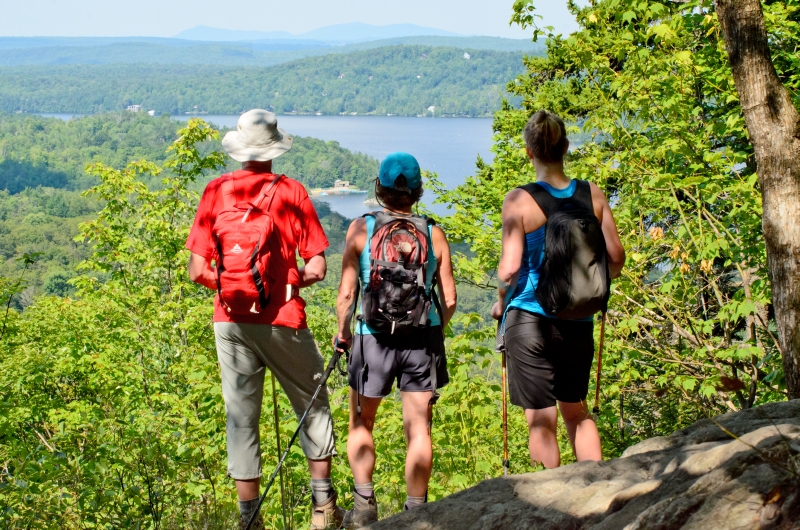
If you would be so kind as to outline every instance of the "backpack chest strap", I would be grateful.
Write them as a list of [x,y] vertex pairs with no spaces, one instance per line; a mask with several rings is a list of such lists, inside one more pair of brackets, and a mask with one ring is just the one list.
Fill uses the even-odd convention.
[[[373,264],[385,267],[389,267],[393,268],[401,266],[400,262],[387,261],[370,258],[370,263]],[[416,264],[403,263],[402,267],[409,270],[421,270],[425,267],[427,267],[427,262]]]

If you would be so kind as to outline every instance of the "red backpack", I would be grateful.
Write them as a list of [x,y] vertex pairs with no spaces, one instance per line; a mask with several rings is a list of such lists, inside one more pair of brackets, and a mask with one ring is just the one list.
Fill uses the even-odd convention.
[[[222,183],[223,201],[223,208],[217,215],[212,231],[216,249],[216,265],[218,294],[221,305],[230,314],[238,315],[257,314],[267,307],[270,296],[270,283],[267,273],[269,269],[270,257],[269,241],[274,231],[274,221],[269,211],[277,185],[284,175],[278,175],[270,182],[265,184],[255,204],[247,202],[235,202],[235,194],[232,177]],[[259,205],[268,197],[266,208],[261,209]]]
[[429,226],[434,221],[416,216],[399,216],[381,210],[365,215],[374,218],[374,225],[369,242],[370,270],[368,283],[364,288],[363,318],[368,326],[377,332],[401,335],[406,335],[427,327],[431,303],[431,293],[426,291],[426,286],[433,283],[427,278],[429,255]]

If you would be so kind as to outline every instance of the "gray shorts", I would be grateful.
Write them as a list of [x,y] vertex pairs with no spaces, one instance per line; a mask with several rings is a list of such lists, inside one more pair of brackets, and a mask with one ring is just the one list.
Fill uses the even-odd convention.
[[420,333],[403,337],[388,334],[358,335],[354,337],[352,350],[348,363],[348,378],[349,386],[363,396],[375,398],[382,398],[389,395],[396,379],[400,391],[408,392],[431,391],[431,351],[436,355],[436,387],[441,388],[449,382],[441,328],[437,326]]
[[[259,428],[266,370],[271,371],[287,395],[298,418],[302,415],[314,392],[324,371],[324,361],[308,329],[297,330],[285,327],[259,324],[242,324],[216,322],[214,326],[218,358],[221,370],[222,390],[226,408],[227,426],[228,476],[238,480],[246,480],[260,477],[262,473]],[[336,453],[331,415],[327,389],[323,387],[300,431],[300,446],[308,459],[321,460]]]

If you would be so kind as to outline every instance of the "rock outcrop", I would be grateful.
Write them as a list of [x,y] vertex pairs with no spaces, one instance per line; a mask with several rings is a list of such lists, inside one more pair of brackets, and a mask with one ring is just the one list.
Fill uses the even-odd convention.
[[769,529],[800,530],[800,399],[703,420],[670,436],[650,439],[631,447],[619,458],[599,463],[584,462],[542,472],[487,480],[470,489],[371,525],[371,530],[493,530],[497,529],[578,530],[690,530]]

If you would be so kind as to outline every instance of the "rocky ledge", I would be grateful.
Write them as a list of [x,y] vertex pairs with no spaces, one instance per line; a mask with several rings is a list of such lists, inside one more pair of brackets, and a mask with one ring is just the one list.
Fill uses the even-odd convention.
[[703,420],[670,436],[650,439],[627,449],[622,457],[598,463],[584,462],[546,471],[489,480],[439,501],[387,519],[370,526],[371,530],[493,530],[497,529],[586,530],[728,530],[763,529],[800,530],[800,400],[793,400]]

